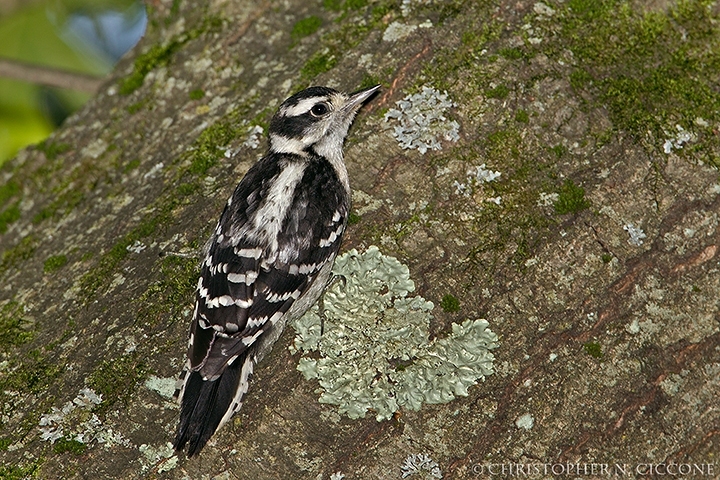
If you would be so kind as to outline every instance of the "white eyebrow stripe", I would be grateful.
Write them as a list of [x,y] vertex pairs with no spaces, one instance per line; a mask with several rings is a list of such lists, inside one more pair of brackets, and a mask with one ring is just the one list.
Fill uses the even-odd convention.
[[306,113],[316,104],[327,100],[327,96],[317,96],[301,100],[296,104],[292,106],[287,107],[283,107],[280,111],[280,115],[286,117],[292,117],[301,115]]

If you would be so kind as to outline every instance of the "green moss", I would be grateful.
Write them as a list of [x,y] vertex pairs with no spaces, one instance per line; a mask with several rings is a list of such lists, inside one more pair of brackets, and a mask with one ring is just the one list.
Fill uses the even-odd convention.
[[16,221],[20,218],[21,214],[19,207],[19,202],[17,202],[0,213],[0,234],[6,233],[8,226]]
[[183,309],[187,308],[187,304],[196,287],[199,274],[198,267],[198,262],[196,258],[187,258],[171,255],[162,259],[160,263],[160,280],[151,284],[140,297],[139,302],[140,307],[137,314],[138,320],[149,325],[155,325],[174,317],[178,317]]
[[149,374],[149,370],[143,361],[133,354],[129,354],[115,359],[102,361],[89,376],[87,380],[88,385],[97,393],[102,395],[103,400],[94,410],[100,413],[104,413],[118,401],[125,402],[131,397],[136,388]]
[[[436,204],[425,213],[430,216],[430,221],[424,221],[430,229],[435,222],[441,222],[447,226],[448,231],[462,232],[463,237],[468,241],[468,262],[470,267],[466,274],[468,284],[489,283],[495,282],[494,273],[499,268],[512,267],[521,272],[525,269],[525,262],[535,254],[539,245],[543,244],[556,220],[537,207],[538,190],[527,185],[547,185],[555,182],[553,166],[546,153],[529,147],[517,127],[511,124],[507,129],[495,131],[476,140],[441,152],[437,158],[438,166],[450,161],[460,161],[465,171],[469,171],[480,163],[485,163],[492,170],[498,169],[503,173],[499,180],[474,186],[476,193],[480,188],[486,198],[500,196],[502,200],[501,207],[484,201],[479,208],[463,211],[471,218],[465,222],[457,219],[457,203],[445,206]],[[372,241],[379,242],[398,231],[394,225],[389,225],[377,232]]]
[[11,390],[26,392],[30,392],[34,394],[39,394],[47,390],[50,384],[62,374],[64,367],[54,362],[50,362],[40,354],[39,350],[34,350],[29,353],[27,358],[22,358],[22,364],[18,367],[13,369],[11,373],[0,378],[0,391]]
[[554,153],[555,157],[559,159],[564,157],[568,152],[568,148],[561,144],[559,144],[550,148],[550,152]]
[[205,91],[201,89],[194,89],[189,92],[189,98],[192,100],[199,100],[205,97]]
[[0,344],[6,349],[10,346],[18,346],[31,341],[34,337],[34,331],[30,330],[24,319],[24,309],[18,302],[10,301],[0,308]]
[[32,221],[35,225],[47,219],[54,218],[70,213],[84,198],[84,194],[81,189],[68,186],[65,190],[58,194],[50,204],[41,209],[38,213],[33,216]]
[[337,57],[327,52],[324,53],[318,52],[309,59],[301,68],[300,72],[302,77],[309,80],[314,78],[321,74],[331,70],[337,63]]
[[517,48],[507,47],[509,48],[502,48],[498,51],[499,55],[507,59],[511,60],[515,60],[523,58],[524,56],[521,50]]
[[611,7],[611,1],[603,0],[569,0],[568,4],[568,8],[573,12],[587,20],[591,20],[596,19],[608,9]]
[[342,8],[343,0],[323,0],[322,4],[324,9],[337,12],[342,10]]
[[183,0],[173,0],[172,3],[170,10],[170,14],[166,20],[166,25],[168,25],[173,22],[172,21],[176,19],[178,14],[180,13],[180,4],[181,4]]
[[0,479],[5,480],[26,480],[30,478],[37,478],[42,461],[40,459],[22,466],[9,464],[0,466]]
[[32,219],[32,223],[37,224],[49,218],[52,218],[55,212],[56,211],[52,209],[47,207],[41,210],[41,211],[34,215]]
[[13,442],[14,441],[10,438],[1,438],[0,441],[0,451],[6,451],[8,448]]
[[613,257],[613,255],[608,253],[605,253],[601,255],[601,259],[603,262],[604,263],[609,263],[612,261]]
[[203,175],[222,158],[224,151],[220,148],[228,145],[238,133],[236,128],[232,127],[229,121],[219,121],[204,130],[200,135],[196,141],[192,152],[191,163],[188,171],[195,175]]
[[55,142],[51,140],[47,139],[37,144],[36,149],[44,153],[47,159],[51,161],[55,160],[58,156],[70,150],[71,148],[70,144],[59,142]]
[[603,353],[600,344],[596,342],[586,342],[583,346],[585,353],[593,357],[598,359],[603,357]]
[[460,302],[456,297],[451,294],[445,294],[440,302],[440,306],[444,312],[453,313],[460,311]]
[[24,238],[14,247],[3,252],[2,256],[2,260],[0,263],[0,272],[4,272],[8,269],[17,265],[21,262],[32,258],[36,248],[36,239],[31,235],[29,235]]
[[211,32],[219,30],[222,25],[222,21],[218,16],[206,14],[199,25],[180,35],[172,39],[165,45],[156,45],[152,47],[146,52],[138,56],[135,60],[132,73],[126,77],[120,80],[118,91],[121,95],[128,95],[136,90],[142,85],[147,74],[151,71],[158,67],[167,65],[178,50],[188,42],[198,37],[205,32]]
[[367,88],[380,84],[381,82],[378,77],[372,75],[366,74],[365,74],[357,90],[361,90]]
[[18,183],[13,180],[9,180],[7,183],[0,185],[0,207],[5,205],[8,200],[13,197],[20,193],[20,187]]
[[504,99],[508,96],[510,91],[508,87],[504,85],[498,85],[497,87],[486,90],[485,93],[488,98],[499,99]]
[[109,284],[110,275],[122,260],[127,256],[128,252],[127,248],[134,242],[130,241],[131,235],[126,235],[105,254],[102,256],[97,266],[90,270],[80,278],[80,287],[83,291],[85,301],[89,302],[96,292]]
[[126,174],[139,167],[141,163],[139,158],[134,158],[122,167],[122,172]]
[[62,254],[60,255],[56,255],[52,256],[45,260],[44,265],[44,273],[51,273],[61,268],[67,264],[68,260],[66,256]]
[[569,78],[570,84],[574,89],[578,90],[584,88],[587,84],[591,82],[592,77],[586,70],[582,69],[576,69],[571,73]]
[[368,0],[323,0],[323,8],[330,11],[338,12],[342,11],[344,13],[340,20],[346,18],[346,13],[352,11],[356,11],[366,7],[368,4]]
[[515,121],[519,122],[520,123],[528,123],[529,121],[529,113],[525,110],[521,110],[516,111],[515,117]]
[[522,140],[518,132],[510,129],[508,130],[498,130],[489,134],[486,140],[486,150],[489,157],[498,160],[497,164],[502,164],[509,165],[513,163],[511,160],[521,158],[520,149],[522,146]]
[[[678,124],[698,135],[696,146],[682,150],[693,153],[710,164],[719,165],[720,138],[711,130],[720,120],[720,92],[716,84],[720,68],[720,16],[712,1],[680,1],[663,10],[633,9],[623,0],[571,0],[557,18],[562,18],[563,28],[556,44],[539,47],[572,51],[577,67],[569,76],[572,87],[594,95],[596,105],[608,108],[615,129],[626,131],[638,138],[651,138],[655,148],[660,149],[667,132]],[[695,122],[699,117],[708,124],[700,128]]]
[[358,10],[367,6],[368,2],[368,0],[345,0],[345,2],[344,7],[349,10]]
[[350,225],[354,225],[360,222],[361,218],[362,217],[354,212],[350,212],[349,216],[348,217],[348,224]]
[[169,221],[173,210],[180,200],[174,197],[157,206],[153,214],[145,218],[134,228],[128,233],[119,239],[100,259],[97,265],[80,278],[79,284],[86,302],[89,302],[96,292],[109,284],[110,277],[122,260],[126,258],[129,253],[127,248],[135,242],[154,234],[159,225],[164,225]]
[[179,184],[176,190],[179,197],[188,197],[193,195],[202,189],[201,185],[197,182],[189,182],[185,183]]
[[172,40],[166,45],[155,45],[146,52],[140,55],[135,59],[133,71],[128,77],[123,78],[120,82],[118,92],[122,95],[128,95],[138,89],[143,83],[144,79],[149,72],[159,66],[167,65],[174,54],[181,47],[183,43],[177,40]]
[[68,437],[64,437],[57,440],[53,446],[53,450],[56,454],[60,454],[68,452],[72,453],[76,455],[81,455],[86,451],[87,445],[74,439]]
[[590,205],[589,201],[585,198],[585,192],[583,188],[574,184],[571,179],[567,179],[560,190],[558,199],[554,204],[554,208],[556,213],[561,215],[571,213],[576,213],[589,207]]
[[88,302],[100,290],[109,285],[111,276],[120,264],[129,255],[127,248],[134,243],[154,234],[159,226],[167,224],[171,219],[173,210],[180,204],[187,201],[186,197],[197,192],[200,188],[196,177],[204,174],[222,158],[224,152],[223,147],[230,143],[237,134],[237,128],[233,127],[230,118],[218,122],[203,131],[195,142],[194,147],[189,153],[189,166],[179,171],[176,178],[177,188],[160,197],[153,206],[152,213],[147,216],[134,228],[122,237],[99,259],[98,264],[81,277],[79,284],[83,292],[83,296]]
[[[344,54],[364,40],[371,31],[381,28],[385,28],[388,15],[392,16],[392,11],[398,9],[398,4],[389,0],[381,0],[370,7],[366,0],[347,0],[342,5],[343,13],[338,20],[340,26],[323,35],[318,44],[322,45],[322,49],[314,53],[301,68],[301,78],[295,89],[303,88],[317,76],[332,69]],[[351,11],[356,11],[365,9],[365,21],[347,20],[352,15]]]
[[297,21],[293,26],[291,32],[291,37],[294,43],[305,37],[313,34],[321,27],[323,22],[322,19],[316,16],[310,16]]
[[[485,64],[493,62],[493,55],[485,52],[493,41],[499,38],[505,27],[501,22],[494,20],[496,16],[491,13],[493,2],[468,2],[465,17],[473,23],[464,25],[457,30],[462,31],[461,42],[439,50],[425,65],[423,69],[423,83],[430,83],[438,89],[462,93],[466,100],[470,100],[483,93],[488,86],[488,70]],[[484,18],[483,22],[475,22],[470,19]],[[457,89],[458,85],[463,85],[465,89]],[[454,95],[459,101],[464,98]]]
[[148,99],[146,98],[131,104],[126,107],[126,111],[131,115],[132,115],[140,111],[144,107],[148,104]]

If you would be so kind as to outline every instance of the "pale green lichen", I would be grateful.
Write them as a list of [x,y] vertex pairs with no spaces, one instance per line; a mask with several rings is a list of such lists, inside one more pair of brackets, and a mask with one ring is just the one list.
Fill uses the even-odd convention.
[[178,463],[178,458],[175,454],[175,451],[171,443],[168,442],[159,446],[155,446],[144,444],[140,445],[139,450],[142,455],[140,459],[142,466],[141,471],[144,473],[150,470],[160,473],[166,472],[175,468]]
[[93,411],[102,401],[102,394],[97,394],[92,388],[83,388],[73,400],[65,403],[62,408],[52,407],[51,411],[42,415],[38,426],[41,440],[53,443],[64,439],[62,448],[56,449],[56,453],[67,451],[68,447],[78,453],[84,452],[84,446],[94,443],[102,445],[107,449],[119,444],[125,447],[130,447],[131,443],[120,432],[116,432],[102,421]]
[[177,379],[173,378],[163,378],[152,375],[143,383],[147,388],[156,392],[161,396],[167,399],[172,399],[176,386]]
[[493,355],[490,351],[498,346],[496,335],[488,329],[488,322],[482,319],[453,325],[451,334],[445,338],[428,341],[431,315],[434,305],[420,296],[407,297],[416,288],[409,276],[409,269],[395,258],[384,255],[374,245],[362,254],[353,249],[337,258],[333,272],[345,280],[333,283],[324,296],[325,332],[321,335],[319,309],[317,305],[292,324],[297,333],[291,351],[307,354],[300,359],[298,368],[307,379],[318,379],[321,389],[320,403],[339,405],[339,411],[351,418],[362,418],[371,409],[379,421],[388,419],[401,408],[418,410],[423,403],[446,403],[458,396],[467,396],[469,387],[493,372]]

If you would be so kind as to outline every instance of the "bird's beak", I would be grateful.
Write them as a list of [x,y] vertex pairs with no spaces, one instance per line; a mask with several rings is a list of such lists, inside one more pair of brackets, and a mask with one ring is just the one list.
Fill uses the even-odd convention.
[[380,85],[375,85],[375,86],[352,93],[346,104],[342,108],[345,112],[353,114],[358,111],[361,106],[376,92],[380,89]]

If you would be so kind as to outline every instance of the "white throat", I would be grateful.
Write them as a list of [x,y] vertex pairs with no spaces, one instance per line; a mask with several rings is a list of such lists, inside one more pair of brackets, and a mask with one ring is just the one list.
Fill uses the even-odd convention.
[[319,155],[327,159],[333,167],[339,179],[345,188],[347,192],[350,192],[349,178],[343,157],[343,148],[344,138],[337,135],[330,135],[324,137],[314,145],[313,150]]
[[270,133],[270,148],[272,152],[293,154],[305,157],[308,155],[304,148],[308,147],[300,140],[295,139],[276,134]]

